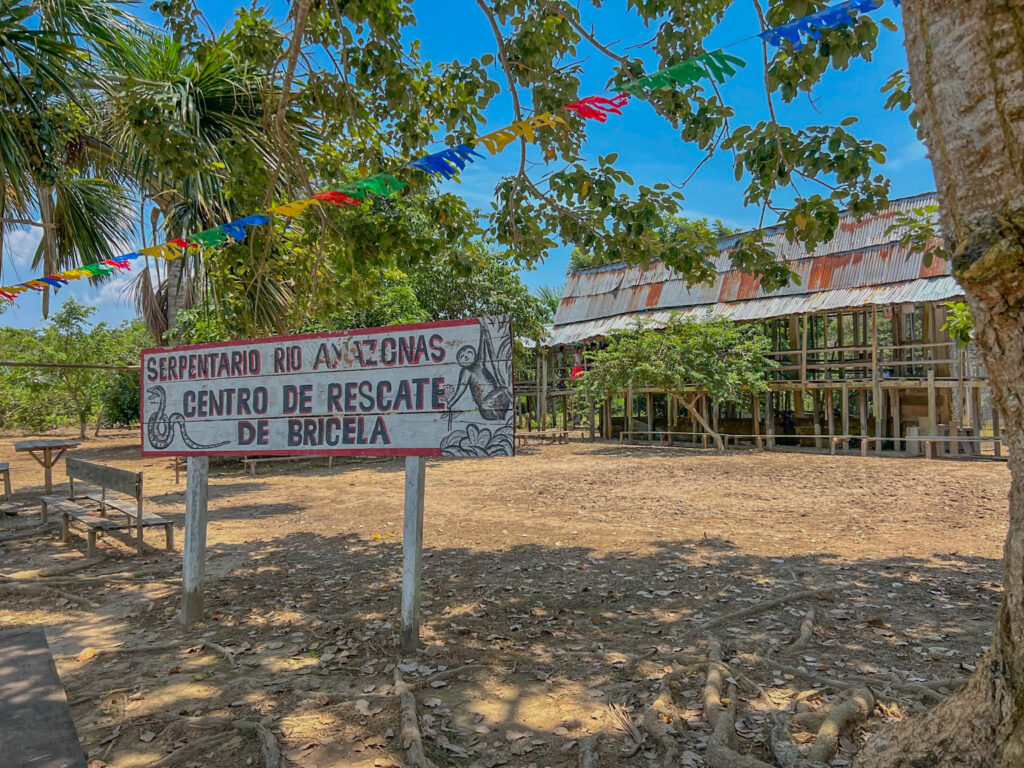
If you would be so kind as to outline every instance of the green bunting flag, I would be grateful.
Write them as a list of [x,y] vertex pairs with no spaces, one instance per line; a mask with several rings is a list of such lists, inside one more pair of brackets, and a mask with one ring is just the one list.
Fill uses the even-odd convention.
[[638,79],[624,86],[623,90],[637,96],[643,96],[652,90],[679,85],[685,86],[694,84],[705,78],[711,78],[721,83],[729,76],[736,74],[737,68],[746,67],[746,62],[739,57],[717,50],[682,62]]
[[337,188],[337,191],[347,194],[358,200],[364,200],[367,192],[384,196],[388,196],[406,186],[407,182],[401,181],[394,177],[384,173],[379,173],[372,176],[349,183]]
[[194,234],[188,235],[187,240],[198,245],[206,247],[216,247],[225,243],[228,239],[227,234],[218,227],[199,232]]

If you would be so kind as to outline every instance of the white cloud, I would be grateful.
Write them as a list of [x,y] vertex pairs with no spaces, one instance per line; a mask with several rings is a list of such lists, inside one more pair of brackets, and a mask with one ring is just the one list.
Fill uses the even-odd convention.
[[42,229],[33,227],[26,229],[19,229],[4,234],[4,283],[15,282],[17,281],[9,279],[12,273],[17,277],[18,281],[28,279],[30,266],[42,235]]

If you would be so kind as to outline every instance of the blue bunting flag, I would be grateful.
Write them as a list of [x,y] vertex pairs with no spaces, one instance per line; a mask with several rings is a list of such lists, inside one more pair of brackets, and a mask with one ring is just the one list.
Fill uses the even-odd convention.
[[474,162],[473,156],[483,159],[485,157],[464,143],[457,146],[449,148],[436,153],[425,155],[406,164],[418,168],[428,173],[439,175],[446,179],[453,178],[466,167],[467,162]]

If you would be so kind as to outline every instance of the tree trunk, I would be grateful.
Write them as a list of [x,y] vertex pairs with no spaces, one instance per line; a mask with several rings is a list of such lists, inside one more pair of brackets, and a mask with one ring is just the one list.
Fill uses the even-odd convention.
[[903,11],[910,76],[922,130],[936,175],[943,223],[953,254],[953,273],[963,287],[975,321],[975,336],[990,379],[993,401],[1005,423],[1011,476],[1009,528],[1004,549],[1004,598],[998,613],[990,647],[968,684],[940,705],[873,738],[858,757],[856,765],[866,768],[945,768],[1006,768],[1024,765],[1024,345],[1020,339],[1024,321],[1024,121],[1024,8],[1018,0],[904,0]]
[[167,308],[167,330],[166,337],[168,344],[173,344],[180,337],[176,324],[178,313],[185,308],[186,288],[186,277],[184,273],[184,261],[187,255],[183,253],[180,257],[166,262]]
[[82,441],[83,440],[87,439],[87,425],[88,421],[86,416],[80,416],[79,419],[80,432],[79,437]]
[[[55,210],[54,191],[53,187],[40,185],[38,189],[38,203],[40,222],[43,226],[41,240],[43,255],[43,275],[53,275],[57,270],[56,266],[57,258],[56,230],[54,226]],[[42,316],[45,320],[49,315],[50,287],[45,287],[42,293]]]
[[699,412],[696,406],[699,396],[694,397],[692,401],[686,400],[684,396],[680,395],[679,400],[690,414],[696,423],[700,424],[703,429],[713,438],[717,449],[721,451],[725,450],[723,441],[720,435],[713,429]]

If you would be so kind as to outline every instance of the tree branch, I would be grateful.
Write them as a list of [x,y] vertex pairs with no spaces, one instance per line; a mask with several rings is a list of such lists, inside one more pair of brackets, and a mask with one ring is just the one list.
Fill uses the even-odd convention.
[[[493,12],[484,0],[477,0],[477,4],[488,20],[497,45],[499,61],[505,73],[510,91],[516,123],[523,120],[523,114],[515,80],[509,63],[502,33]],[[512,191],[509,197],[509,207],[513,244],[519,243],[519,231],[516,219],[520,186],[521,182],[525,175],[526,155],[526,138],[520,135],[520,163]]]

